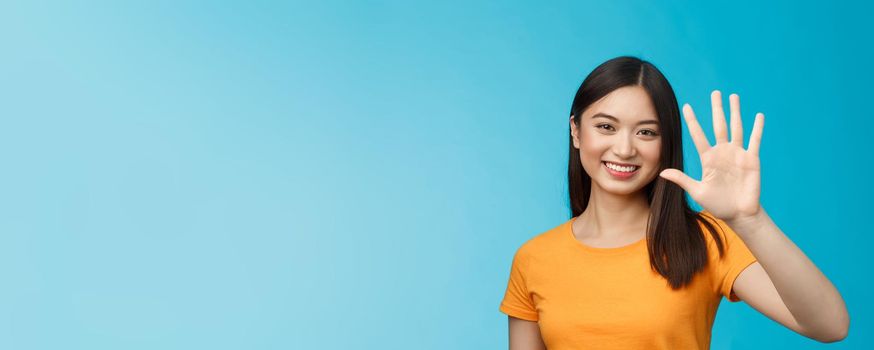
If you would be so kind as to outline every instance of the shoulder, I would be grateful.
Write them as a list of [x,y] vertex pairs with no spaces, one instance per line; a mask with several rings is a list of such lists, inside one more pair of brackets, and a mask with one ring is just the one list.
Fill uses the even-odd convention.
[[[736,246],[743,245],[743,242],[737,234],[725,221],[714,216],[705,210],[699,213],[702,218],[710,223],[715,230],[715,234],[720,240],[724,250],[729,250]],[[704,238],[707,243],[710,253],[717,256],[718,248],[713,236],[705,225],[699,222]]]
[[570,224],[572,220],[570,219],[564,222],[537,233],[522,244],[517,250],[516,254],[517,258],[526,259],[543,255],[555,251],[557,247],[561,246],[567,234],[570,234]]

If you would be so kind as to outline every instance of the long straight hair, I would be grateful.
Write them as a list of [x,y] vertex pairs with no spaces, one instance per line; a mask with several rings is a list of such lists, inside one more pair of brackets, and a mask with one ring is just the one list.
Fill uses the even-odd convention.
[[[715,240],[720,256],[724,253],[723,243],[710,220],[690,207],[681,187],[658,176],[644,188],[650,207],[650,215],[647,222],[646,237],[651,268],[665,278],[673,289],[679,289],[689,284],[696,273],[708,265],[707,245],[699,222],[703,223]],[[584,80],[575,95],[570,112],[576,128],[580,127],[583,112],[592,104],[616,89],[628,86],[640,86],[648,93],[656,110],[662,137],[658,172],[668,168],[683,170],[682,134],[678,104],[672,87],[660,71],[649,62],[630,56],[621,56],[609,60],[596,67]],[[581,165],[579,150],[574,147],[572,136],[569,137],[568,186],[572,216],[579,216],[587,207],[591,191],[591,178]]]

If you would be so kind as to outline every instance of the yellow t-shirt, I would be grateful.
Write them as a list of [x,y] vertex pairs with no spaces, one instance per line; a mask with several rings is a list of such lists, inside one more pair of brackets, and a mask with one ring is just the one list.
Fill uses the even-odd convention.
[[731,291],[735,278],[756,259],[743,242],[725,223],[705,211],[705,215],[715,219],[721,230],[725,254],[721,261],[714,240],[701,224],[708,247],[709,265],[694,277],[691,284],[680,290],[672,290],[666,279],[650,268],[646,240],[615,248],[598,248],[585,245],[574,237],[571,227],[574,218],[525,242],[514,255],[507,290],[498,310],[510,316],[538,322],[542,338],[549,350],[578,349],[709,349],[712,325],[723,295],[733,303],[741,300]]

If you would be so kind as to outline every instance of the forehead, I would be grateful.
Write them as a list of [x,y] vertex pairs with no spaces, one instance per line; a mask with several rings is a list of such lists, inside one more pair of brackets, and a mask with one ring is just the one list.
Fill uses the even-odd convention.
[[616,118],[622,123],[626,123],[635,124],[641,121],[648,120],[657,120],[658,118],[655,108],[649,95],[642,87],[636,86],[630,86],[617,89],[605,96],[588,107],[583,113],[582,119],[591,119],[598,114],[604,114],[612,116]]

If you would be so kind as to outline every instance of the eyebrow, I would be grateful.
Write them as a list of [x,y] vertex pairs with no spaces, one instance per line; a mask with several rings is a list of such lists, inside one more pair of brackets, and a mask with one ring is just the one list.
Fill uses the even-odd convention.
[[[602,113],[598,113],[592,116],[592,119],[599,118],[604,118],[612,120],[618,123],[619,122],[618,118],[608,114]],[[645,120],[638,122],[638,125],[647,124],[653,124],[657,125],[659,124],[658,120],[651,119],[649,120]]]

